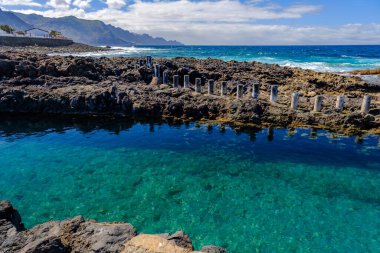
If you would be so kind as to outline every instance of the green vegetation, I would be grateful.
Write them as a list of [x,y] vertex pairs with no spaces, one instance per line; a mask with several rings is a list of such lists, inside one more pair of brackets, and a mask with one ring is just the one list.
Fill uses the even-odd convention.
[[54,38],[61,37],[62,36],[61,32],[55,30],[51,30],[50,32],[50,36]]
[[11,34],[15,31],[14,30],[11,26],[7,25],[0,25],[0,29],[4,31],[9,34]]

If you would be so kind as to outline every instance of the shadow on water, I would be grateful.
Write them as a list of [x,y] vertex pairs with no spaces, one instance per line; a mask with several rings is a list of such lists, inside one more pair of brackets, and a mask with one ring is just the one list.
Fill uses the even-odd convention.
[[[255,142],[257,138],[257,134],[263,135],[266,131],[266,138],[269,143],[275,140],[280,131],[280,138],[286,131],[286,136],[290,138],[294,137],[300,129],[291,128],[285,129],[269,127],[265,129],[251,126],[247,127],[236,127],[224,125],[220,125],[193,123],[187,121],[157,120],[133,120],[117,118],[101,117],[84,117],[35,115],[31,114],[0,114],[0,132],[4,138],[16,135],[24,136],[33,135],[42,135],[54,132],[59,133],[63,133],[69,129],[74,129],[84,134],[99,130],[103,130],[113,134],[118,134],[131,128],[136,124],[145,125],[149,125],[149,132],[154,133],[157,127],[164,125],[171,127],[188,129],[192,127],[199,128],[206,127],[208,133],[211,134],[216,131],[221,135],[225,133],[227,126],[231,130],[238,136],[242,134],[248,135],[251,141]],[[373,139],[380,138],[375,136],[348,136],[329,132],[321,129],[311,128],[307,129],[303,127],[302,134],[305,138],[305,132],[309,131],[308,138],[311,140],[316,140],[323,135],[331,141],[338,140],[344,138],[353,139],[356,144],[362,144],[368,138]],[[380,148],[380,142],[378,144]]]
[[[95,141],[80,139],[91,134],[95,135],[97,141],[102,140],[102,144],[97,143],[96,146],[106,149],[124,147],[127,143],[136,148],[168,149],[177,151],[196,150],[203,152],[209,147],[214,146],[220,148],[221,152],[225,150],[236,153],[240,156],[248,157],[253,154],[257,161],[274,161],[279,160],[298,163],[306,161],[309,163],[346,165],[357,164],[365,168],[370,156],[370,162],[379,162],[380,143],[379,136],[345,136],[314,128],[306,129],[277,129],[270,127],[265,129],[250,127],[241,127],[235,128],[225,125],[216,125],[185,122],[159,121],[134,121],[123,119],[115,119],[96,117],[92,118],[52,117],[24,114],[9,115],[5,114],[0,116],[0,137],[7,141],[15,140],[30,136],[42,137],[51,134],[63,134],[69,131],[73,131],[77,134],[70,139],[78,139],[78,143],[73,145],[93,146]],[[63,135],[60,140],[64,144],[66,140]]]
[[167,121],[160,121],[156,120],[152,121],[146,120],[141,120],[137,121],[117,118],[113,119],[108,117],[79,117],[35,115],[31,114],[0,114],[0,131],[4,136],[21,135],[34,135],[36,134],[41,135],[53,132],[62,133],[69,129],[75,129],[83,133],[89,133],[98,130],[104,130],[114,134],[118,134],[122,131],[128,130],[136,124],[150,124],[150,132],[154,132],[154,125],[168,124],[170,126],[181,126],[182,123]]

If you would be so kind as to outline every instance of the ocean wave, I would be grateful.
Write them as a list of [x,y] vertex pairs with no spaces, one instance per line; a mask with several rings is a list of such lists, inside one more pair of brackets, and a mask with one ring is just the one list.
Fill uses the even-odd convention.
[[128,56],[136,56],[141,55],[147,52],[153,52],[162,53],[163,51],[167,51],[167,49],[160,48],[140,47],[133,47],[135,46],[127,47],[119,47],[113,46],[115,47],[111,47],[109,50],[101,51],[90,52],[68,53],[53,53],[48,55],[52,55],[70,56],[87,57],[107,57]]
[[352,56],[343,54],[341,55],[340,56],[340,57],[345,58],[360,59],[364,58],[360,56]]
[[[215,58],[227,61],[231,60],[242,61],[255,61],[289,67],[296,67],[324,72],[346,72],[355,70],[380,68],[380,59],[374,53],[374,57],[361,57],[356,54],[351,55],[345,52],[337,52],[340,50],[324,50],[323,53],[311,53],[303,48],[297,51],[286,48],[279,52],[275,52],[270,50],[257,50],[254,48],[250,51],[246,48],[241,49],[233,47],[229,50],[224,48],[216,47],[203,47],[199,46],[193,47],[159,47],[153,46],[149,47],[132,46],[128,47],[113,47],[109,50],[102,51],[81,53],[59,54],[60,55],[69,55],[86,57],[90,56],[95,57],[120,57],[143,56],[150,55],[154,57],[166,58],[185,57],[193,57],[201,59],[211,58]],[[318,47],[312,51],[322,51]]]
[[344,64],[333,64],[326,62],[319,62],[315,61],[307,62],[303,62],[288,60],[279,59],[274,57],[261,57],[253,59],[255,61],[272,64],[277,64],[281,66],[288,67],[295,67],[317,71],[326,72],[341,72],[351,70],[351,66],[349,65],[344,66],[345,62]]
[[265,63],[276,64],[286,67],[296,67],[304,69],[308,69],[321,72],[346,72],[361,69],[372,69],[380,67],[380,60],[374,61],[364,61],[366,60],[351,62],[346,62],[322,61],[299,61],[288,59],[286,60],[273,57],[259,57],[251,60]]
[[118,47],[114,46],[116,47],[111,47],[111,50],[116,50],[126,52],[138,52],[155,51],[167,51],[167,49],[161,48],[143,47],[137,47],[133,46],[127,47]]
[[330,64],[323,62],[302,62],[304,63],[296,62],[288,62],[284,64],[280,64],[278,65],[289,67],[297,67],[305,69],[308,69],[316,71],[329,72],[333,72],[346,71],[341,68],[343,67],[335,67],[330,65]]

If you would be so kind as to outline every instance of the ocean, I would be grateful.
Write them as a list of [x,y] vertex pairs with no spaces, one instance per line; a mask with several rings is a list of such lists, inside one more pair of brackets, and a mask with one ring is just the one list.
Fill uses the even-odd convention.
[[266,63],[277,64],[282,66],[297,67],[318,71],[337,72],[343,72],[355,70],[371,69],[380,68],[380,45],[374,46],[147,46],[125,47],[114,47],[112,51],[99,52],[95,53],[81,53],[75,55],[88,56],[102,56],[106,57],[123,56],[143,56],[150,55],[154,57],[170,58],[179,57],[193,57],[202,59],[209,58],[215,58],[227,61],[231,60],[242,61],[257,61]]
[[9,118],[0,124],[0,198],[10,200],[19,211],[27,227],[50,220],[65,219],[78,215],[103,221],[123,221],[132,223],[139,232],[150,233],[174,232],[181,229],[191,237],[196,248],[210,244],[218,245],[226,248],[232,253],[263,252],[380,252],[380,149],[379,136],[349,137],[332,134],[322,130],[304,129],[259,129],[249,132],[238,132],[228,127],[224,130],[217,125],[210,129],[207,125],[128,122],[124,121],[77,121],[68,123],[64,121],[16,119]]

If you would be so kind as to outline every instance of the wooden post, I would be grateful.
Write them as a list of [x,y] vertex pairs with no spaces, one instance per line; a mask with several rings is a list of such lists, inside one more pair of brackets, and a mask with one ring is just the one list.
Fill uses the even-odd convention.
[[210,79],[209,81],[208,79],[208,94],[211,95],[213,94],[214,90],[214,80]]
[[147,56],[146,59],[146,64],[148,68],[152,68],[152,56]]
[[291,109],[293,110],[297,110],[298,108],[299,97],[299,93],[298,92],[294,92],[293,94],[292,92],[291,101]]
[[363,98],[363,99],[361,107],[361,112],[364,113],[368,114],[370,109],[371,97],[369,95],[365,95]]
[[164,84],[168,85],[169,83],[169,76],[168,71],[164,71],[163,74],[163,84]]
[[237,86],[237,90],[236,95],[237,93],[237,99],[238,99],[242,98],[243,94],[243,85],[242,84],[238,84]]
[[173,78],[173,86],[174,88],[178,88],[179,84],[179,75],[174,75]]
[[201,93],[202,91],[201,82],[201,78],[196,78],[195,81],[195,92],[197,93]]
[[258,99],[259,95],[259,92],[260,82],[255,82],[253,85],[252,93],[252,97],[255,99]]
[[276,103],[278,95],[278,85],[271,85],[271,89],[270,100],[271,103]]
[[322,104],[323,96],[321,95],[316,95],[315,97],[314,108],[314,112],[320,112],[322,108]]
[[189,75],[184,75],[184,88],[189,88],[190,86],[189,79]]
[[227,81],[222,81],[221,86],[221,96],[223,96],[227,95]]
[[337,96],[336,104],[335,108],[336,106],[336,110],[340,111],[343,110],[344,104],[344,96]]

